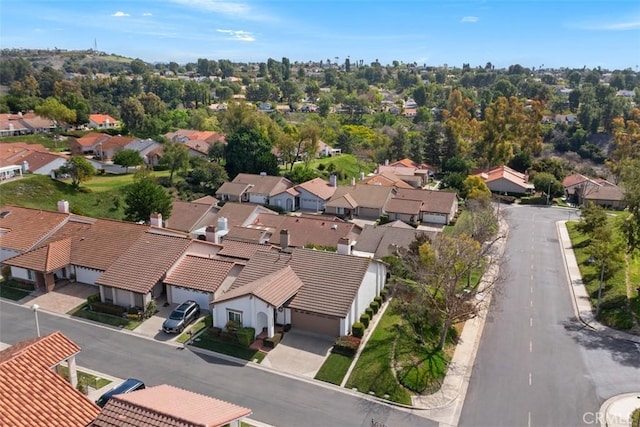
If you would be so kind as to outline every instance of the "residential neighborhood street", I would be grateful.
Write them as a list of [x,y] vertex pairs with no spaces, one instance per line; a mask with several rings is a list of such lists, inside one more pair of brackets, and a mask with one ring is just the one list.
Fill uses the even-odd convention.
[[[564,263],[558,240],[556,221],[567,220],[571,211],[555,208],[514,206],[503,208],[510,228],[502,271],[505,279],[501,294],[493,299],[473,371],[460,420],[461,426],[565,426],[592,425],[602,402],[615,394],[635,391],[640,381],[640,358],[636,346],[632,343],[612,339],[586,328],[575,316]],[[573,219],[577,218],[576,212],[571,210]]]
[[[364,398],[333,386],[309,382],[269,372],[263,369],[244,367],[219,359],[115,330],[53,315],[40,311],[38,315],[42,335],[59,330],[83,348],[77,359],[78,365],[121,378],[132,377],[139,378],[149,385],[169,384],[247,407],[253,410],[252,419],[278,426],[294,426],[302,424],[306,426],[372,426],[372,418],[382,426],[436,426],[436,423],[401,409]],[[28,308],[0,301],[0,341],[10,344],[36,336],[34,313]]]

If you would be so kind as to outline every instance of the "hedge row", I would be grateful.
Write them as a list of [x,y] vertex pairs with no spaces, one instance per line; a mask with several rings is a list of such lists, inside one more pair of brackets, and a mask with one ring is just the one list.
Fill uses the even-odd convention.
[[361,340],[360,338],[350,335],[352,336],[342,336],[337,339],[333,346],[332,352],[335,353],[340,354],[351,357],[355,355],[360,344]]

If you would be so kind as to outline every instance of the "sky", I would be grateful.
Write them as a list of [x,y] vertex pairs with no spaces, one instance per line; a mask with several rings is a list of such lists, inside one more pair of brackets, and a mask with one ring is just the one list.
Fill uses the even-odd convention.
[[149,63],[174,61],[182,65],[199,59],[229,59],[235,62],[265,62],[270,58],[280,60],[285,56],[292,62],[327,61],[343,63],[347,57],[352,62],[363,60],[365,64],[378,60],[383,64],[398,62],[461,67],[466,62],[472,67],[483,66],[490,61],[497,69],[517,64],[532,68],[572,68],[637,69],[640,62],[640,1],[634,0],[260,0],[0,0],[0,48],[91,49],[141,59]]

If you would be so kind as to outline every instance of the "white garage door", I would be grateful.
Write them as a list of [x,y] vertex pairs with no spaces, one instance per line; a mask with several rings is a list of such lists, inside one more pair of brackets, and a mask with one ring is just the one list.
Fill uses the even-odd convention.
[[210,310],[210,294],[206,292],[197,291],[192,289],[182,288],[183,287],[171,286],[171,295],[172,303],[177,303],[179,304],[188,300],[192,300],[197,302],[202,310]]

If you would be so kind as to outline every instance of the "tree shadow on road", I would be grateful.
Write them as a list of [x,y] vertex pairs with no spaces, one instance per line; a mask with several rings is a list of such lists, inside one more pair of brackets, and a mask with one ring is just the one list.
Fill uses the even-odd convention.
[[622,365],[635,367],[640,369],[640,357],[638,357],[638,349],[635,343],[621,339],[612,337],[602,332],[596,331],[581,323],[575,318],[571,318],[561,322],[565,329],[569,332],[572,339],[586,349],[591,350],[606,350],[610,353],[613,360]]

